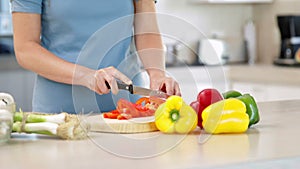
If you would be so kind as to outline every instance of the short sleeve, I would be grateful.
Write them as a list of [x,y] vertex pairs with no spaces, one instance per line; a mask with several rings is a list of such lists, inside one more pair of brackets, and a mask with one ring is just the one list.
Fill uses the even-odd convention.
[[42,0],[11,0],[11,12],[19,12],[34,13],[41,14],[42,10]]

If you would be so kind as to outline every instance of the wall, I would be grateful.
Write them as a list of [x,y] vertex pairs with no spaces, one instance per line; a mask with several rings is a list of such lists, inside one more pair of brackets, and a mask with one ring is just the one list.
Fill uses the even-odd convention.
[[11,35],[12,33],[12,29],[11,16],[10,9],[9,0],[0,0],[0,35]]
[[3,12],[8,13],[9,11],[9,0],[0,0],[0,12]]
[[[253,14],[253,10],[251,5],[239,4],[229,4],[196,4],[188,3],[187,0],[159,0],[157,6],[157,12],[172,15],[181,18],[185,20],[189,23],[193,25],[202,32],[206,36],[211,38],[214,33],[228,42],[228,48],[231,52],[231,57],[232,61],[240,61],[245,59],[244,56],[243,27],[246,22],[251,19]],[[182,38],[192,43],[196,43],[201,37],[196,35],[194,36],[188,31],[182,31],[177,35]],[[180,29],[180,25],[179,27],[173,27],[168,29]]]
[[278,57],[280,50],[280,35],[279,30],[277,24],[276,16],[279,15],[292,14],[296,14],[300,15],[300,0],[274,0],[273,4],[265,5],[254,5],[253,10],[254,19],[257,25],[258,35],[258,57],[260,63],[272,64],[273,60]]

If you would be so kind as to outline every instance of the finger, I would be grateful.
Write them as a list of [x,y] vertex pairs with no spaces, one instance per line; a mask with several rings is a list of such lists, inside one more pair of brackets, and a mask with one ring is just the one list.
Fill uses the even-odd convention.
[[181,96],[181,91],[178,83],[176,83],[175,86],[175,95],[180,96]]
[[117,93],[118,92],[118,88],[116,83],[114,77],[113,77],[109,74],[105,72],[102,74],[104,81],[104,83],[107,82],[109,86],[109,87],[108,89],[108,87],[105,83],[105,89],[106,89],[104,93],[106,94],[109,93],[109,89],[110,88],[113,93]]
[[105,79],[103,77],[99,77],[101,78],[98,78],[96,82],[97,90],[97,92],[98,90],[100,94],[105,94],[109,92],[109,90],[106,85],[105,83]]
[[116,78],[120,80],[126,84],[132,84],[132,81],[125,75],[115,68],[113,67],[109,67],[108,70],[111,75]]
[[93,88],[90,89],[94,91],[98,94],[101,95],[103,94],[101,90],[99,88],[97,82],[97,80],[95,80],[95,83]]
[[166,91],[168,95],[174,95],[174,81],[170,80],[166,80],[165,85],[166,87]]
[[111,87],[111,91],[114,95],[118,94],[119,91],[116,80],[114,77],[111,81],[110,85]]
[[109,83],[111,81],[108,74],[103,70],[99,70],[99,74],[98,72],[96,78],[95,76],[96,80],[96,85],[99,91],[103,94],[105,94],[109,92],[109,90],[107,86],[106,85],[105,81],[107,81]]
[[160,90],[161,89],[159,83],[155,82],[156,81],[151,81],[150,84],[150,89],[155,90]]
[[100,77],[102,76],[99,76],[99,72],[97,71],[94,75],[94,80],[93,84],[90,89],[96,92],[97,94],[102,95],[103,94],[101,90],[99,89],[102,89],[98,86],[99,82],[97,81],[101,81]]

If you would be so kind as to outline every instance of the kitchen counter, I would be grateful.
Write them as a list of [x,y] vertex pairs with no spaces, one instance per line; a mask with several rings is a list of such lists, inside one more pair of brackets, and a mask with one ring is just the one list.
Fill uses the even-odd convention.
[[272,64],[266,65],[259,64],[255,65],[241,64],[232,64],[234,65],[212,66],[201,66],[171,67],[167,68],[168,73],[175,78],[179,82],[182,92],[184,100],[189,103],[196,99],[198,92],[206,88],[215,88],[222,92],[229,90],[237,90],[243,93],[249,93],[255,97],[258,102],[265,101],[300,99],[299,93],[300,93],[300,67],[286,67],[271,65]]
[[78,141],[65,141],[54,138],[37,135],[13,134],[11,140],[0,147],[0,168],[11,169],[17,169],[54,168],[58,169],[65,168],[87,168],[91,169],[96,168],[155,168],[220,168],[267,168],[272,165],[276,165],[276,169],[291,168],[299,168],[300,152],[300,137],[299,133],[300,127],[299,123],[300,115],[300,100],[293,100],[289,101],[263,102],[258,104],[260,110],[261,118],[260,123],[253,127],[243,134],[237,134],[217,135],[211,136],[198,129],[188,135],[167,135],[157,132],[138,134],[131,134],[123,135],[104,133],[91,133],[89,139]]
[[[187,77],[188,72],[189,73],[194,75],[194,78],[197,82],[198,76],[203,80],[207,80],[208,77],[212,79],[218,76],[225,76],[226,80],[238,82],[248,82],[270,84],[278,84],[299,85],[300,83],[300,67],[292,67],[278,66],[270,64],[258,64],[254,65],[242,64],[231,64],[233,65],[210,66],[192,66],[172,67],[166,68],[173,76],[181,78]],[[220,75],[216,73],[223,73]],[[182,73],[182,75],[179,74]],[[188,79],[183,79],[186,80]]]
[[255,97],[257,101],[268,101],[283,100],[300,99],[300,67],[287,67],[271,65],[246,65],[237,65],[228,67],[226,74],[228,79],[228,85],[230,89],[238,90],[244,93],[251,93]]
[[227,74],[230,81],[239,82],[243,82],[260,83],[268,84],[289,85],[300,85],[300,68],[298,67],[287,67],[271,65],[261,65],[257,64],[259,65],[241,65],[229,66]]

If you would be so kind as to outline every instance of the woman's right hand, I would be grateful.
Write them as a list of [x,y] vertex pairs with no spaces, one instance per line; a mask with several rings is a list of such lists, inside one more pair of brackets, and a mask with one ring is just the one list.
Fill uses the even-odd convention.
[[[86,82],[84,86],[85,86],[91,90],[92,90],[101,95],[109,93],[110,90],[113,94],[117,94],[119,90],[118,89],[117,83],[116,80],[119,80],[127,84],[132,84],[132,81],[126,76],[114,67],[112,66],[93,71],[90,72],[89,75],[85,76],[85,78]],[[107,87],[105,82],[109,82],[108,83],[111,89],[109,89]]]

